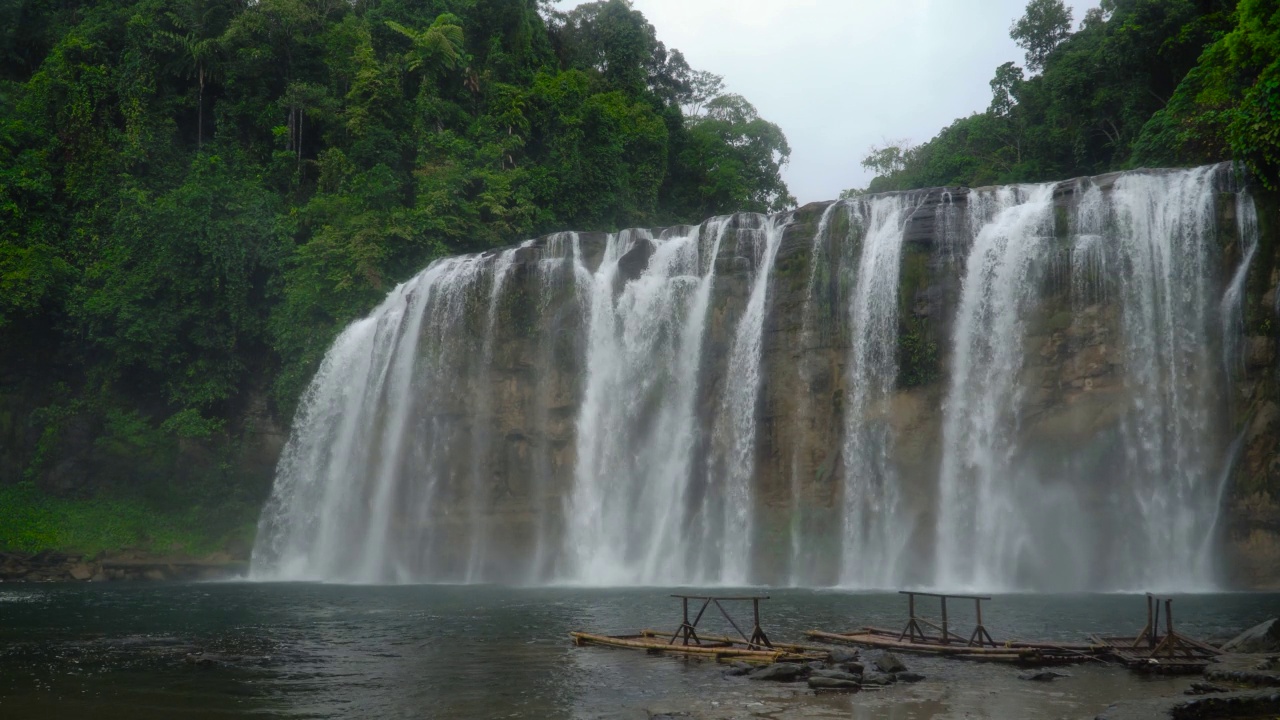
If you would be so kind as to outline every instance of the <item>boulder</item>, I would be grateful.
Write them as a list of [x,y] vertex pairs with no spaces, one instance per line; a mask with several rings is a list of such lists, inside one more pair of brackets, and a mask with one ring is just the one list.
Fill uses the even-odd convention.
[[639,278],[648,266],[651,257],[656,249],[655,243],[645,238],[638,238],[631,249],[624,254],[618,261],[618,276],[624,282]]
[[1274,364],[1276,357],[1275,342],[1268,336],[1252,336],[1245,339],[1245,348],[1244,353],[1246,365],[1251,369],[1258,369],[1267,368]]
[[1200,695],[1229,692],[1228,688],[1208,682],[1194,682],[1188,690],[1184,691],[1184,694],[1191,695]]
[[791,663],[776,663],[751,672],[747,677],[752,680],[786,682],[790,682],[799,678],[803,672],[801,666]]
[[1250,654],[1280,652],[1280,619],[1271,619],[1245,631],[1223,645],[1222,650],[1226,652]]
[[90,566],[83,564],[77,564],[70,569],[69,574],[74,580],[81,581],[89,580],[94,574],[92,569]]
[[860,682],[862,677],[861,674],[855,674],[844,672],[837,670],[816,670],[811,673],[811,677],[818,677],[856,682]]
[[884,673],[868,673],[863,675],[862,680],[862,685],[867,686],[886,686],[894,684],[898,679],[893,675]]
[[832,662],[836,664],[841,664],[853,662],[859,660],[860,656],[859,652],[855,650],[850,650],[842,648],[835,648],[830,651],[830,657]]
[[824,690],[835,691],[856,692],[860,690],[861,686],[857,681],[851,680],[818,676],[809,678],[808,683],[809,687],[815,690]]
[[755,668],[751,665],[747,663],[739,661],[730,662],[730,668],[723,673],[725,677],[744,676],[750,674]]
[[906,671],[907,667],[897,656],[891,653],[884,653],[873,662],[874,666],[881,672],[889,674]]
[[865,670],[864,664],[859,662],[848,662],[840,665],[841,669],[852,674],[859,675],[863,674]]

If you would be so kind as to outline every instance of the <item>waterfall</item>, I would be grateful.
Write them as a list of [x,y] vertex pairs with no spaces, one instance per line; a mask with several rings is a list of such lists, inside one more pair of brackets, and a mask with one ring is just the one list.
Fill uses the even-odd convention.
[[1215,306],[1212,257],[1215,241],[1213,167],[1175,173],[1130,175],[1119,178],[1112,193],[1120,262],[1133,270],[1121,276],[1120,287],[1126,381],[1133,397],[1124,425],[1126,482],[1115,496],[1118,515],[1141,518],[1137,524],[1116,520],[1117,553],[1123,563],[1119,572],[1136,588],[1209,588],[1214,584],[1209,569],[1198,564],[1199,549],[1212,526],[1214,487],[1225,444],[1221,436],[1220,375],[1211,323]]
[[[575,560],[568,580],[605,585],[668,582],[695,583],[710,579],[689,573],[686,506],[697,431],[694,405],[708,305],[715,276],[715,262],[728,220],[720,217],[699,228],[671,231],[654,240],[641,232],[610,236],[602,265],[592,280],[586,368],[588,372],[578,424],[578,460],[573,493],[568,504],[567,550]],[[651,252],[646,268],[618,292],[620,264],[629,253]],[[703,259],[702,237],[712,238],[709,256]]]
[[980,225],[969,255],[956,322],[950,387],[945,403],[943,424],[945,448],[939,485],[937,548],[937,584],[941,587],[1003,588],[1015,577],[1023,543],[1033,536],[1033,519],[1027,514],[1036,505],[1029,482],[1012,462],[1020,416],[1023,325],[1027,306],[1033,303],[1046,242],[1052,236],[1053,184],[1030,187],[1005,188],[980,196],[983,215],[990,213],[991,220]]
[[[800,359],[795,366],[800,389],[807,390],[811,369],[804,360],[814,351],[816,317],[815,298],[819,289],[819,269],[824,266],[829,273],[839,270],[837,254],[827,252],[832,241],[831,226],[833,216],[839,211],[849,224],[850,237],[844,238],[846,244],[852,243],[852,232],[861,224],[862,214],[852,211],[852,205],[844,201],[829,203],[821,215],[811,245],[800,332]],[[789,525],[790,559],[790,585],[801,587],[817,575],[807,540],[806,516],[801,479],[801,442],[790,447],[790,488],[793,507]],[[808,425],[813,410],[809,392],[801,391],[795,410],[794,421],[797,425]]]
[[[1054,291],[1050,270],[1062,244],[1054,216],[1053,185],[989,192],[973,204],[991,214],[989,221],[978,220],[956,323],[952,369],[944,416],[945,452],[940,477],[936,583],[941,587],[985,588],[1204,589],[1216,583],[1210,555],[1203,551],[1215,526],[1227,449],[1222,371],[1231,372],[1232,349],[1239,333],[1238,309],[1257,231],[1249,225],[1252,202],[1243,192],[1235,195],[1243,259],[1226,289],[1217,283],[1216,179],[1222,169],[1207,167],[1184,171],[1131,173],[1118,177],[1107,191],[1089,182],[1077,188],[1069,238],[1071,313],[1045,318]],[[1057,396],[1081,410],[1053,422],[1053,433],[1074,433],[1081,444],[1069,450],[1049,446],[1042,409]],[[1114,416],[1115,432],[1093,431],[1106,426]]]
[[1245,286],[1258,246],[1258,219],[1256,206],[1252,198],[1244,192],[1237,192],[1235,207],[1238,243],[1242,251],[1242,259],[1225,293],[1221,306],[1223,336],[1223,366],[1230,378],[1241,372],[1240,343],[1243,336],[1244,294]]
[[479,582],[723,586],[768,582],[873,589],[917,583],[945,590],[1199,590],[1216,588],[1232,471],[1243,452],[1241,414],[1229,391],[1243,371],[1242,340],[1251,269],[1262,248],[1255,202],[1223,165],[1185,170],[1140,171],[1048,184],[872,195],[771,216],[743,213],[689,226],[601,233],[556,233],[505,249],[435,261],[338,334],[302,398],[259,524],[252,578],[370,583]]
[[723,398],[717,430],[721,455],[712,473],[724,503],[719,545],[719,582],[743,586],[750,581],[750,559],[753,537],[754,511],[752,482],[754,478],[757,429],[757,404],[761,380],[761,345],[766,314],[766,303],[773,268],[786,222],[775,217],[765,218],[763,230],[748,235],[755,241],[753,251],[759,257],[755,263],[750,296],[738,324],[728,362],[728,383]]
[[[488,519],[484,513],[484,501],[482,490],[486,485],[488,462],[492,449],[488,422],[491,418],[493,391],[489,383],[483,383],[476,390],[475,420],[472,425],[470,464],[472,472],[469,491],[471,542],[466,582],[476,582],[484,576],[482,564],[486,553]],[[513,265],[518,247],[500,252],[493,266],[480,361],[482,372],[486,373],[492,369],[494,333],[498,307],[506,279]],[[520,247],[528,247],[528,242]]]
[[901,194],[867,200],[863,209],[868,230],[862,244],[855,289],[849,308],[852,337],[849,360],[842,453],[844,466],[843,557],[840,583],[855,587],[888,588],[899,582],[903,575],[900,563],[910,529],[900,506],[900,491],[893,454],[892,402],[898,374],[899,284],[902,246],[905,226],[913,207]]
[[[456,443],[459,427],[434,412],[451,401],[448,377],[455,363],[474,350],[470,334],[463,330],[464,309],[485,265],[480,257],[441,260],[395,290],[369,317],[352,324],[334,343],[303,398],[293,432],[282,456],[273,493],[263,513],[252,565],[280,579],[334,579],[357,582],[395,582],[417,577],[436,539],[432,526],[416,522],[437,498],[437,493],[451,491],[452,479],[441,461]],[[418,482],[406,485],[399,480],[411,472]],[[416,352],[424,338],[431,352]]]

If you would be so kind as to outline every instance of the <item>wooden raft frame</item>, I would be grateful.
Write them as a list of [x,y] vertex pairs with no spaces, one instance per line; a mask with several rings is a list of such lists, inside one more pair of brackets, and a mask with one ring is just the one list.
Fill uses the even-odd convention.
[[[812,629],[804,634],[809,638],[915,653],[941,655],[958,659],[1004,662],[1033,666],[1071,664],[1092,660],[1098,661],[1101,649],[1098,645],[1020,641],[997,642],[983,624],[981,601],[992,599],[986,596],[947,594],[919,591],[898,591],[908,597],[908,622],[901,631],[866,626],[851,632],[835,633]],[[953,631],[948,614],[947,600],[972,600],[975,605],[976,625],[967,638]],[[916,614],[916,597],[938,597],[941,614],[940,625]],[[924,626],[935,629],[939,634],[930,636]]]
[[[674,594],[670,596],[681,600],[682,612],[681,623],[668,639],[667,634],[651,630],[643,630],[634,635],[604,635],[577,631],[569,633],[577,645],[595,644],[616,647],[643,649],[652,652],[669,652],[718,660],[741,660],[749,662],[802,662],[830,659],[830,651],[824,648],[786,643],[773,643],[761,627],[759,604],[761,600],[768,600],[770,596],[719,596]],[[714,605],[740,637],[699,634],[697,627],[708,609]],[[752,602],[753,624],[751,635],[746,634],[721,602]],[[694,617],[690,619],[690,600],[703,602]]]
[[[1177,632],[1174,627],[1172,608],[1173,598],[1160,598],[1146,592],[1147,620],[1141,631],[1134,637],[1120,637],[1092,635],[1091,639],[1104,646],[1124,664],[1134,670],[1146,672],[1169,673],[1197,673],[1215,657],[1222,654],[1221,650],[1201,641]],[[1159,634],[1161,602],[1165,611],[1165,633],[1163,637]]]

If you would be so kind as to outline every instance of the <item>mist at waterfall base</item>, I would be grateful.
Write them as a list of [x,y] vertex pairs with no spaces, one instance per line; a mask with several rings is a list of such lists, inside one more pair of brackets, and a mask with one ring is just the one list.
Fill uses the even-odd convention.
[[[261,522],[250,573],[254,579],[346,582],[713,586],[772,585],[1003,591],[1206,591],[1219,587],[1219,512],[1232,458],[1226,388],[1237,369],[1241,288],[1258,232],[1252,201],[1224,165],[1177,171],[1144,171],[1054,184],[867,196],[826,205],[815,224],[794,213],[716,217],[696,227],[549,236],[508,250],[440,260],[392,291],[373,313],[349,326],[334,343],[304,397]],[[921,343],[920,287],[908,287],[908,272],[928,273],[941,308],[935,377],[923,377],[902,337]],[[906,407],[930,407],[931,422],[908,421]],[[1235,227],[1226,227],[1219,208],[1229,195]],[[925,206],[933,215],[927,238],[917,230]],[[1067,409],[1044,413],[1051,396]]]

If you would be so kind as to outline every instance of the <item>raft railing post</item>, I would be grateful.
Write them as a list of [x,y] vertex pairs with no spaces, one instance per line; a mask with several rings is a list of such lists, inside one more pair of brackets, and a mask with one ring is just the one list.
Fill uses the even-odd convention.
[[946,597],[945,595],[940,597],[941,604],[942,644],[949,644],[950,638],[948,627],[948,621]]

